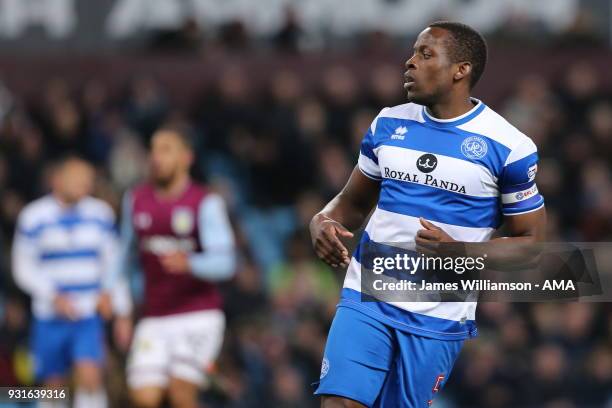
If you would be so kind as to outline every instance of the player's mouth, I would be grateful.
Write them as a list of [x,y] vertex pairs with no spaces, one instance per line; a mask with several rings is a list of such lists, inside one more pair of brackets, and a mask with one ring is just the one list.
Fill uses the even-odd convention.
[[415,85],[415,81],[414,78],[408,75],[405,75],[404,78],[405,78],[404,85],[403,84],[404,89],[408,89],[414,86]]

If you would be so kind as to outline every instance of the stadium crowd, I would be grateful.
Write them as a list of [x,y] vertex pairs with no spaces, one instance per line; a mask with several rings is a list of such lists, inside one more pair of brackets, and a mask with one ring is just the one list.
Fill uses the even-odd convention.
[[[156,79],[142,76],[129,82],[120,98],[110,97],[103,82],[93,79],[77,90],[66,77],[48,80],[37,101],[26,101],[6,87],[0,87],[0,239],[1,248],[0,385],[27,384],[32,380],[28,356],[28,302],[11,281],[9,249],[18,212],[26,203],[46,192],[45,169],[50,160],[67,151],[76,152],[97,165],[96,194],[118,210],[122,192],[146,176],[146,147],[153,130],[169,117],[190,123],[199,145],[195,176],[213,185],[228,201],[242,253],[238,276],[223,288],[229,325],[222,354],[211,377],[211,387],[202,397],[209,407],[249,408],[254,407],[295,408],[318,406],[309,385],[318,378],[325,337],[334,312],[344,271],[331,269],[315,258],[307,229],[310,219],[343,185],[356,161],[361,137],[380,108],[403,103],[400,67],[380,66],[372,69],[369,83],[359,83],[350,70],[338,66],[327,71],[316,88],[305,88],[296,74],[283,69],[271,74],[266,92],[252,92],[248,76],[237,67],[223,73],[214,90],[206,90],[191,110],[177,111]],[[479,338],[468,342],[443,393],[434,402],[438,408],[512,408],[529,407],[562,408],[612,407],[612,305],[581,303],[483,303],[478,307]],[[547,202],[550,241],[609,241],[612,237],[612,97],[600,88],[596,71],[581,61],[568,69],[559,83],[528,75],[519,80],[503,102],[493,107],[537,142],[540,154],[538,185]],[[109,342],[108,386],[114,406],[126,406],[122,376],[125,356]],[[138,295],[138,275],[134,275],[134,292]]]

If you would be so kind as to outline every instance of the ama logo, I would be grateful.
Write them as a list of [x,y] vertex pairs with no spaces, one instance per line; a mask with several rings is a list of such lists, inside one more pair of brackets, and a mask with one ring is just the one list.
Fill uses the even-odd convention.
[[391,134],[391,139],[398,140],[403,140],[405,139],[405,135],[407,132],[408,131],[406,127],[405,126],[401,126],[395,129],[395,133],[392,135]]

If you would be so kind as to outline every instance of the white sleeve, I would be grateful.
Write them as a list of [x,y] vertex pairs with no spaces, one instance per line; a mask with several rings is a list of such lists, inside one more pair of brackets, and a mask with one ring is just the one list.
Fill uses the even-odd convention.
[[113,310],[116,315],[121,316],[128,316],[132,313],[133,309],[133,304],[128,281],[126,277],[121,277],[112,289],[111,293],[111,297],[113,306]]
[[503,214],[507,216],[518,215],[534,211],[544,206],[544,198],[539,192],[535,181],[537,172],[538,162],[537,146],[529,139],[527,138],[512,150],[507,159],[498,182],[500,187]]
[[17,286],[32,297],[38,299],[52,299],[56,294],[56,287],[52,280],[47,276],[40,272],[39,263],[39,254],[37,238],[37,229],[33,226],[29,226],[27,230],[23,211],[19,216],[13,242],[12,253],[12,270],[15,282]]
[[358,167],[363,174],[368,177],[375,180],[381,180],[382,177],[378,161],[377,149],[377,140],[375,135],[377,122],[380,115],[388,108],[384,108],[374,120],[368,129],[360,145],[360,150],[358,160]]
[[[117,265],[118,261],[121,263],[122,259],[120,255],[121,251],[116,230],[110,227],[106,232],[106,236],[103,242],[101,253],[101,267],[104,274],[103,281],[103,286],[109,290],[112,299],[113,309],[116,314],[122,316],[129,315],[132,311],[132,302],[126,273],[119,271],[118,268],[124,269]],[[115,216],[109,207],[109,225],[115,225]]]
[[236,264],[235,241],[234,236],[223,199],[219,196],[215,194],[210,194],[201,202],[199,210],[199,228],[200,240],[204,252],[191,254],[189,258],[192,273],[196,276],[202,279],[214,281],[225,280],[230,278],[234,275]]

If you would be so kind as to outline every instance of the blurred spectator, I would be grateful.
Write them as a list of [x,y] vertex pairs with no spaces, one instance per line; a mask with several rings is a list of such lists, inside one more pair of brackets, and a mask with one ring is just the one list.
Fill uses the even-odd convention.
[[113,184],[121,191],[123,191],[132,186],[137,182],[143,179],[147,171],[146,164],[146,159],[147,153],[144,147],[137,138],[137,136],[127,128],[119,129],[116,134],[118,140],[114,145],[109,155],[108,166]]
[[2,126],[3,120],[11,108],[13,103],[12,96],[10,92],[4,85],[0,80],[0,126]]
[[198,21],[192,18],[187,18],[178,29],[173,29],[161,30],[154,33],[150,41],[150,48],[155,51],[190,52],[197,52],[202,48],[204,36]]
[[589,356],[582,361],[584,373],[585,377],[576,383],[576,394],[581,396],[581,403],[585,405],[594,406],[603,406],[608,407],[607,403],[611,402],[610,400],[609,391],[612,387],[612,351],[609,344],[607,345],[602,344],[592,350]]
[[599,74],[593,67],[586,62],[578,62],[569,66],[565,76],[561,82],[559,94],[565,106],[565,113],[571,112],[572,121],[569,123],[576,124],[584,123],[586,114],[589,108],[601,97],[599,85]]
[[267,278],[269,290],[277,311],[293,314],[302,309],[310,309],[314,307],[324,305],[330,302],[335,303],[340,289],[335,277],[330,268],[315,257],[311,247],[309,236],[306,231],[299,231],[288,240],[287,261],[272,268]]
[[299,49],[302,30],[297,14],[294,8],[289,6],[285,8],[284,15],[284,20],[280,29],[275,35],[273,40],[277,48],[282,51],[292,53],[296,53]]
[[35,114],[40,122],[40,126],[46,138],[45,144],[51,157],[56,157],[68,151],[74,152],[82,155],[86,154],[87,146],[87,142],[86,138],[82,136],[84,122],[80,111],[77,106],[77,102],[73,97],[70,85],[64,78],[56,78],[47,82],[44,87],[42,101],[40,105],[35,108]]
[[236,19],[224,23],[220,26],[219,35],[220,44],[229,50],[239,51],[247,49],[249,47],[251,40],[246,26],[243,21]]
[[379,111],[384,107],[389,107],[404,103],[402,72],[401,67],[390,65],[381,65],[374,68],[370,77],[370,84],[368,91],[367,101],[369,108],[375,111]]
[[295,369],[289,366],[275,367],[271,383],[273,389],[271,402],[273,407],[282,408],[306,408],[313,405],[307,402],[305,387],[305,381],[301,374]]
[[534,350],[533,363],[533,379],[529,380],[527,400],[530,404],[536,406],[542,406],[553,403],[558,405],[562,401],[569,401],[569,397],[571,393],[568,380],[569,374],[566,352],[560,346],[552,344],[543,344]]
[[143,141],[147,144],[155,129],[157,129],[165,118],[167,111],[167,102],[160,85],[156,80],[148,76],[139,75],[133,79],[128,88],[128,92],[126,100],[125,113],[127,121],[134,130],[143,137]]
[[31,362],[29,356],[27,343],[29,324],[28,312],[25,303],[23,299],[14,295],[10,295],[4,302],[2,309],[4,317],[2,324],[0,326],[0,338],[2,338],[2,342],[0,342],[0,383],[4,386],[17,386],[21,384],[31,384],[33,380],[31,373]]
[[352,113],[357,107],[357,101],[361,95],[358,95],[357,80],[352,72],[348,69],[342,66],[332,66],[324,73],[322,81],[323,85],[323,100],[326,104],[327,116],[327,130],[330,137],[344,146],[350,145],[350,117]]

